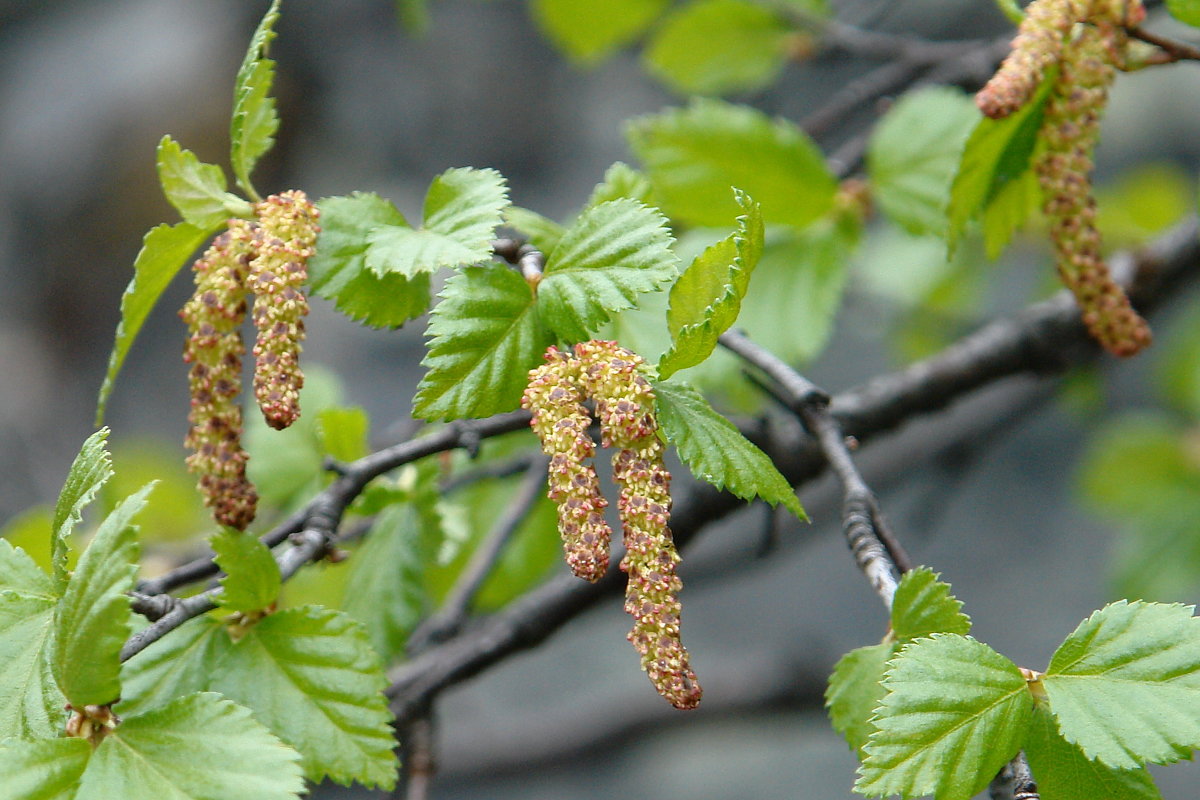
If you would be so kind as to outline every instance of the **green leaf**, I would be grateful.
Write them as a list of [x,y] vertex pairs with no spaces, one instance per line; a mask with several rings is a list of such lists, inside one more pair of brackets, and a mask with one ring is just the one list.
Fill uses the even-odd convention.
[[138,543],[132,519],[144,505],[154,484],[150,484],[126,499],[105,518],[68,583],[55,615],[53,668],[55,678],[69,702],[76,708],[112,703],[121,696],[119,652],[132,631],[129,599],[126,594],[132,587],[137,568]]
[[672,239],[662,214],[633,200],[621,198],[587,209],[566,232],[546,261],[543,278],[537,289],[538,307],[543,321],[565,340],[576,342],[585,340],[610,318],[610,313],[635,307],[638,294],[658,291],[677,274],[678,258],[671,249]]
[[1168,12],[1176,19],[1189,25],[1193,26],[1200,27],[1200,0],[1167,0],[1166,5]]
[[1063,737],[1089,756],[1113,768],[1128,769],[1147,763],[1168,763],[1190,757],[1191,750],[1200,747],[1200,622],[1192,614],[1192,606],[1120,601],[1092,614],[1056,650],[1043,682]]
[[369,419],[366,411],[359,407],[333,407],[320,410],[317,416],[317,429],[324,452],[329,456],[340,461],[351,462],[368,454],[368,439]]
[[832,209],[837,182],[814,143],[793,122],[774,120],[751,108],[708,99],[695,99],[686,109],[674,109],[633,120],[626,130],[631,147],[645,165],[660,206],[670,218],[692,225],[723,226],[740,211],[729,187],[739,187],[761,204],[764,222],[803,227]]
[[646,204],[651,201],[652,188],[647,175],[618,160],[606,170],[603,181],[595,186],[584,208],[593,207],[616,199],[627,198]]
[[83,509],[92,502],[99,490],[113,475],[110,456],[106,448],[109,428],[102,428],[90,436],[83,444],[71,467],[56,504],[53,523],[52,544],[52,559],[55,594],[61,594],[67,582],[67,561],[70,536],[75,526],[81,521]]
[[146,713],[125,719],[114,732],[106,736],[92,756],[82,779],[78,797],[107,797],[131,800],[293,800],[306,790],[295,753],[268,732],[247,710],[214,693],[193,694]]
[[1079,748],[1066,741],[1059,733],[1056,722],[1048,709],[1035,708],[1028,735],[1023,747],[1037,783],[1040,796],[1045,800],[1160,800],[1161,796],[1151,776],[1145,769],[1119,770],[1087,758]]
[[383,225],[368,232],[365,264],[377,277],[396,272],[410,278],[442,268],[481,263],[491,258],[491,242],[509,204],[505,180],[501,174],[491,169],[456,168],[448,170],[435,178],[428,191],[425,202],[423,228],[415,230],[404,225]]
[[760,207],[751,198],[740,191],[736,191],[743,214],[737,218],[737,231],[708,248],[698,256],[672,287],[667,318],[672,338],[671,346],[658,362],[659,376],[664,379],[678,371],[704,362],[716,347],[718,337],[734,323],[738,316],[753,272],[763,251],[763,226]]
[[[544,495],[536,501],[528,515],[514,533],[496,567],[482,585],[473,607],[481,611],[492,611],[502,608],[542,582],[562,564],[562,544],[558,531],[556,506]],[[481,530],[489,530],[494,526],[496,518],[494,510],[501,503],[510,503],[515,486],[506,491],[492,492],[493,505],[487,506],[477,501],[471,511],[476,525]]]
[[353,781],[388,790],[395,785],[397,764],[392,751],[395,744],[390,725],[391,717],[381,690],[388,684],[362,625],[345,614],[313,605],[274,613],[250,628],[213,670],[211,688],[252,709],[258,719],[301,754],[305,775],[314,782],[326,777],[345,786]]
[[186,623],[141,651],[122,665],[122,701],[117,707],[118,713],[125,717],[158,707],[185,696],[207,689],[212,669],[232,644],[223,624],[209,616],[202,616]]
[[864,747],[875,727],[869,721],[886,693],[882,683],[887,662],[895,653],[896,645],[887,642],[855,649],[843,656],[835,667],[825,694],[826,706],[833,726],[862,760]]
[[368,271],[364,271],[343,286],[337,294],[335,302],[336,308],[348,317],[376,328],[399,328],[407,322],[420,317],[428,311],[432,298],[430,274],[420,274],[412,278],[408,278],[398,273],[392,273],[379,277]]
[[1042,193],[1037,174],[1031,169],[1005,183],[983,210],[982,222],[985,252],[989,259],[994,260],[998,258],[1016,233],[1042,204]]
[[529,243],[545,254],[552,252],[567,229],[562,225],[542,215],[530,210],[515,206],[509,206],[505,211],[505,224],[526,238]]
[[235,80],[233,109],[230,123],[231,163],[237,183],[254,199],[258,197],[250,181],[250,174],[259,158],[272,147],[279,123],[274,99],[269,96],[274,76],[274,62],[266,57],[269,45],[276,35],[273,27],[279,16],[279,0],[273,0],[252,37],[249,47]]
[[249,217],[254,211],[249,203],[226,191],[226,177],[219,166],[201,163],[192,151],[184,149],[167,134],[160,141],[157,150],[157,166],[160,183],[167,199],[179,212],[185,221],[207,232],[217,229],[232,216]]
[[530,9],[539,27],[556,46],[571,58],[583,64],[597,63],[618,48],[634,40],[656,19],[669,4],[669,0],[532,0]]
[[430,606],[423,577],[433,559],[441,539],[437,515],[433,508],[436,496],[423,491],[409,502],[389,507],[378,516],[369,534],[350,562],[350,573],[342,606],[346,612],[364,625],[373,648],[386,663],[403,655],[408,636]]
[[677,449],[680,457],[696,477],[747,501],[757,497],[773,505],[781,503],[801,520],[807,517],[788,481],[780,474],[768,456],[742,436],[735,426],[713,409],[699,392],[687,383],[654,383],[659,422],[666,437]]
[[7,800],[74,800],[79,781],[93,751],[85,740],[74,738],[36,741],[10,741],[0,746],[0,775],[4,775],[4,795]]
[[[970,220],[984,213],[1010,182],[1020,180],[1029,171],[1042,121],[1045,104],[1056,77],[1057,69],[1050,69],[1034,97],[1014,113],[1000,120],[985,117],[979,120],[963,148],[961,159],[951,188],[948,216],[947,240],[950,253],[954,252]],[[1007,224],[1015,228],[1020,223],[1012,219],[1017,204],[1010,197],[1006,202],[1011,204],[1005,216]]]
[[875,128],[868,145],[867,166],[873,189],[873,197],[888,217],[913,235],[944,234],[947,224],[946,210],[950,197],[950,188],[958,167],[962,147],[981,116],[971,99],[958,89],[947,87],[930,87],[907,93],[892,107]]
[[134,275],[121,298],[121,320],[118,326],[104,381],[99,393],[96,420],[97,425],[102,424],[107,402],[114,386],[116,377],[136,336],[159,298],[177,272],[208,236],[208,231],[186,223],[180,223],[173,226],[164,224],[151,229],[145,236],[142,247],[135,260]]
[[254,535],[225,528],[213,535],[209,542],[215,554],[216,563],[226,575],[220,581],[223,592],[216,599],[220,605],[233,611],[250,612],[264,609],[276,602],[281,586],[281,577],[279,568],[269,549]]
[[432,420],[488,416],[516,408],[527,382],[528,371],[537,365],[553,339],[542,324],[529,285],[514,270],[498,267],[468,267],[448,280],[432,315],[427,334],[431,338],[423,364],[428,370],[418,388],[413,413],[417,418]]
[[985,788],[1000,768],[1019,751],[1033,704],[1022,673],[1013,663],[977,640],[952,634],[937,634],[908,645],[891,661],[884,682],[886,693],[873,720],[876,729],[869,739],[855,790],[870,797],[899,795],[907,799],[931,794],[938,800],[967,800]]
[[788,25],[768,9],[742,0],[698,0],[671,13],[657,30],[643,57],[647,70],[681,93],[722,94],[737,91],[762,89],[774,81],[787,59],[787,47],[791,31]]
[[904,574],[894,594],[891,616],[891,622],[894,635],[901,643],[939,633],[969,634],[971,626],[970,618],[961,611],[962,603],[950,593],[950,586],[937,580],[938,574],[926,567],[918,567]]
[[29,555],[19,547],[14,547],[6,538],[0,537],[0,590],[13,590],[26,594],[41,595],[52,599],[57,595],[53,582]]
[[[63,709],[65,700],[55,681],[50,663],[53,646],[55,596],[16,589],[0,590],[0,742],[9,737],[33,739],[54,737],[61,733],[67,717]],[[33,567],[49,583],[40,569]]]

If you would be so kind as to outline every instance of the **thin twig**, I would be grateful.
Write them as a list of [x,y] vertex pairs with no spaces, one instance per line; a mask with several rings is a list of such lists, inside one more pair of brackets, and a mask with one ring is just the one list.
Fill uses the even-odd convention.
[[1200,48],[1190,44],[1167,38],[1139,27],[1129,30],[1129,35],[1133,38],[1158,47],[1167,58],[1154,63],[1172,63],[1185,60],[1195,60],[1200,61]]
[[404,775],[403,784],[397,788],[393,797],[409,800],[427,800],[432,780],[437,770],[436,747],[436,735],[432,708],[408,724],[400,737],[402,753],[401,759]]

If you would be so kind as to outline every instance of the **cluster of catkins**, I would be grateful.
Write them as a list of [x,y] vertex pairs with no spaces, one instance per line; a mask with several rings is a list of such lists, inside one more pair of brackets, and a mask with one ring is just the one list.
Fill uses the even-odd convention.
[[1046,104],[1039,138],[1044,145],[1034,164],[1043,193],[1044,211],[1049,220],[1059,276],[1076,297],[1088,330],[1106,349],[1119,356],[1130,356],[1151,343],[1151,333],[1145,321],[1135,312],[1123,290],[1114,281],[1102,257],[1091,183],[1092,153],[1098,137],[1100,119],[1116,69],[1122,65],[1128,40],[1127,27],[1138,24],[1146,15],[1141,0],[1035,0],[1029,5],[1010,53],[998,71],[975,98],[980,109],[991,118],[1003,118],[1030,101],[1049,69],[1058,67]]
[[258,495],[246,475],[247,455],[241,445],[242,420],[240,402],[242,358],[245,352],[240,329],[248,308],[247,296],[255,295],[252,317],[256,328],[254,394],[269,426],[284,429],[299,417],[299,391],[304,382],[298,361],[308,304],[301,288],[307,276],[306,261],[312,256],[318,231],[316,207],[298,190],[269,197],[255,206],[255,220],[233,219],[194,265],[196,291],[180,312],[190,331],[183,360],[191,365],[189,380],[191,396],[190,429],[184,444],[193,452],[186,460],[190,471],[199,474],[200,489],[217,522],[243,531],[254,518]]
[[618,510],[627,553],[619,565],[628,575],[625,610],[635,618],[634,627],[627,637],[640,654],[642,666],[660,694],[678,708],[696,708],[702,693],[680,638],[680,604],[676,597],[682,585],[675,572],[679,559],[668,526],[671,503],[670,476],[663,462],[663,446],[657,435],[653,389],[640,372],[642,358],[610,341],[590,341],[575,345],[574,354],[549,347],[544,365],[533,370],[521,405],[533,412],[532,427],[549,457],[549,497],[556,502],[567,563],[576,575],[590,581],[599,580],[608,567],[611,531],[603,515],[608,503],[602,495],[596,472],[590,462],[596,447],[588,431],[592,419],[582,402],[591,397],[600,422],[603,446],[614,449],[613,478],[619,490]]

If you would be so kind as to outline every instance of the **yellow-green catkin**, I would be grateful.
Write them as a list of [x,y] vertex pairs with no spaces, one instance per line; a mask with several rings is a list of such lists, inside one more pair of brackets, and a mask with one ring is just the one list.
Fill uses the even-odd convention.
[[542,442],[543,450],[551,458],[548,469],[548,495],[556,504],[567,564],[576,576],[594,582],[603,576],[608,567],[611,529],[603,517],[608,504],[601,492],[597,475],[590,462],[596,448],[588,432],[591,422],[579,384],[579,362],[552,346],[547,351],[545,364],[531,371],[529,384],[522,398],[522,406],[533,412],[532,428]]
[[1093,150],[1099,135],[1099,122],[1115,72],[1113,60],[1125,47],[1125,32],[1110,19],[1098,17],[1094,24],[1082,25],[1063,53],[1059,73],[1046,105],[1040,135],[1045,145],[1035,164],[1044,199],[1044,212],[1049,219],[1059,275],[1076,299],[1089,332],[1108,350],[1118,356],[1132,356],[1152,342],[1149,327],[1132,307],[1126,294],[1114,281],[1102,256],[1100,234],[1096,224],[1096,206],[1090,179]]
[[304,317],[308,314],[308,304],[301,288],[307,277],[306,263],[313,254],[318,231],[318,211],[302,191],[291,191],[269,197],[255,206],[257,219],[255,256],[249,265],[249,288],[255,295],[253,320],[258,332],[253,351],[256,361],[254,380],[255,397],[268,425],[279,430],[288,427],[300,416],[299,393],[304,381],[299,362],[301,343],[305,335]]
[[221,234],[194,265],[196,291],[180,312],[190,331],[183,360],[191,364],[189,379],[191,402],[189,416],[190,429],[184,442],[192,452],[187,459],[188,470],[199,474],[199,487],[217,522],[243,531],[255,517],[257,494],[246,475],[247,454],[241,446],[242,418],[240,403],[242,357],[245,351],[240,331],[247,310],[246,285],[254,235],[251,223],[241,220],[231,220],[228,232]]
[[1065,41],[1075,24],[1089,16],[1094,0],[1035,0],[1026,7],[1025,14],[1008,55],[1001,66],[976,97],[976,103],[985,116],[996,118],[1004,118],[1028,102],[1041,82],[1047,69],[1059,61]]
[[668,526],[671,506],[670,475],[664,464],[662,443],[658,437],[652,386],[641,374],[642,358],[612,341],[591,341],[577,344],[574,351],[581,366],[580,378],[586,394],[594,399],[596,413],[601,423],[602,445],[618,450],[613,457],[613,478],[619,489],[618,509],[626,552],[620,566],[629,575],[624,609],[634,617],[634,626],[627,637],[641,656],[641,664],[657,691],[679,709],[690,709],[699,705],[702,691],[680,637],[681,605],[677,596],[683,585],[675,571],[680,560]]

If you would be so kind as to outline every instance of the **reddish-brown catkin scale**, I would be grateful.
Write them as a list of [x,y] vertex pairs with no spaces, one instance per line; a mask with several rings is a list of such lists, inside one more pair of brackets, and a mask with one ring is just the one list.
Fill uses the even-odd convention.
[[654,413],[654,393],[649,383],[640,373],[642,358],[611,341],[589,341],[575,346],[585,392],[594,398],[602,432],[602,445],[618,449],[613,458],[613,478],[620,491],[618,507],[627,552],[620,565],[629,575],[624,609],[634,617],[634,626],[627,637],[640,654],[642,666],[659,693],[680,709],[695,708],[703,692],[689,664],[689,655],[680,638],[681,605],[676,596],[683,586],[675,571],[680,560],[668,526],[671,505],[669,473],[665,466]]
[[279,430],[288,427],[299,417],[299,392],[303,385],[303,374],[299,365],[299,355],[305,334],[304,317],[308,312],[308,304],[301,288],[307,276],[306,263],[313,253],[318,231],[318,211],[300,190],[269,197],[254,208],[258,219],[256,256],[250,263],[249,287],[256,297],[253,310],[253,320],[258,332],[253,351],[256,361],[254,380],[255,397],[268,425]]
[[194,266],[196,291],[180,312],[190,331],[183,360],[192,365],[189,374],[191,401],[189,420],[191,426],[184,443],[193,452],[187,459],[188,470],[200,474],[199,486],[206,504],[210,506],[217,522],[243,531],[254,518],[257,495],[246,475],[247,455],[241,446],[242,415],[238,397],[240,393],[242,358],[245,351],[239,329],[246,313],[246,283],[253,239],[252,225],[242,220],[232,220],[227,233],[220,234]]
[[546,364],[531,371],[529,384],[522,398],[522,407],[533,411],[532,428],[542,442],[543,450],[551,459],[548,470],[549,496],[556,504],[567,564],[576,576],[594,582],[603,576],[608,567],[611,530],[604,518],[604,510],[608,505],[601,493],[597,474],[590,462],[596,448],[588,432],[591,420],[582,403],[583,397],[579,383],[579,362],[552,346],[545,352]]
[[995,74],[976,95],[976,103],[985,116],[996,118],[1002,118],[1014,112],[1030,99],[1041,82],[1047,69],[1059,61],[1065,40],[1075,24],[1089,16],[1094,0],[1035,0],[1027,8],[1009,54]]
[[1135,312],[1122,288],[1115,283],[1102,257],[1100,232],[1096,226],[1096,207],[1091,185],[1092,153],[1099,134],[1099,121],[1114,74],[1113,56],[1125,48],[1125,31],[1101,19],[1098,24],[1082,26],[1063,54],[1059,74],[1045,108],[1041,133],[1045,149],[1035,164],[1044,197],[1044,212],[1050,221],[1057,269],[1065,285],[1074,293],[1088,330],[1106,349],[1118,356],[1131,356],[1150,344],[1152,334],[1144,320]]

